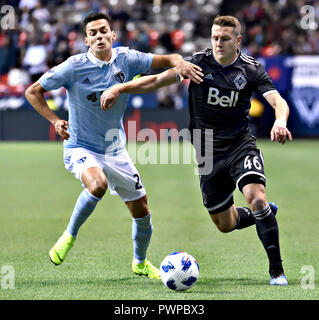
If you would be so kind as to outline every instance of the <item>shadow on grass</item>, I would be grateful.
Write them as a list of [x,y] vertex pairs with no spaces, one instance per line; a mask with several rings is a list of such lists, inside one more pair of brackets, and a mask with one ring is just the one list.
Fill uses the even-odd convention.
[[260,285],[264,285],[268,283],[268,279],[266,278],[261,279],[249,278],[242,277],[240,278],[201,278],[198,280],[198,284],[202,284],[203,283],[208,284],[212,286],[231,285],[245,285],[249,286],[249,285],[253,286]]
[[[223,293],[230,293],[234,290],[241,288],[248,287],[248,290],[253,290],[254,288],[258,288],[268,290],[267,287],[271,290],[279,286],[270,286],[269,283],[270,279],[267,276],[259,279],[253,278],[247,278],[243,277],[239,278],[203,278],[199,279],[195,286],[191,291],[194,293],[202,293],[200,294],[214,292],[219,294]],[[293,287],[300,286],[300,279],[288,279],[289,286],[282,286],[282,288],[289,288]]]
[[74,287],[84,285],[93,285],[99,287],[109,284],[120,283],[127,282],[133,278],[129,277],[123,277],[121,278],[96,278],[92,279],[74,278],[70,278],[66,279],[62,278],[50,279],[29,279],[16,281],[16,287],[20,289],[30,288],[51,287]]
[[[270,278],[271,277],[266,275],[265,277],[262,277],[258,279],[254,278],[243,278],[245,277],[239,278],[203,278],[202,281],[208,282],[214,286],[217,285],[217,286],[224,285],[239,285],[254,286],[258,286],[269,285]],[[300,279],[294,279],[288,278],[288,281],[289,285],[300,285]]]

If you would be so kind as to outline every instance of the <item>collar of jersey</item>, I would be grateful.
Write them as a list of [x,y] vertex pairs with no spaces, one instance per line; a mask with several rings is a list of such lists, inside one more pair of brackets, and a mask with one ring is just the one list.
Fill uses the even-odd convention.
[[236,59],[231,63],[226,65],[223,65],[218,62],[217,61],[213,55],[212,53],[212,56],[213,58],[216,63],[217,64],[221,67],[224,68],[232,65],[236,63],[238,60],[241,54],[241,52],[242,51],[238,50],[238,55]]
[[90,49],[89,49],[87,53],[87,56],[90,61],[97,66],[101,68],[105,65],[109,65],[110,64],[114,61],[115,57],[115,53],[113,49],[112,50],[112,55],[110,60],[108,61],[103,61],[95,57],[93,53],[92,53]]

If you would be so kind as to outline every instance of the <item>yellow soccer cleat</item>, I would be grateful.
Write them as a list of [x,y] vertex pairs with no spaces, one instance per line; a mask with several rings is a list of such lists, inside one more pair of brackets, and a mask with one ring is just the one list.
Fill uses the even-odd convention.
[[151,279],[161,279],[159,269],[152,265],[150,261],[146,260],[142,263],[138,264],[133,261],[132,264],[132,269],[134,273],[141,276],[142,275],[146,276]]
[[62,235],[57,241],[56,243],[49,252],[49,256],[52,263],[56,265],[60,265],[65,259],[67,254],[72,247],[75,241],[75,238],[66,231],[62,234]]

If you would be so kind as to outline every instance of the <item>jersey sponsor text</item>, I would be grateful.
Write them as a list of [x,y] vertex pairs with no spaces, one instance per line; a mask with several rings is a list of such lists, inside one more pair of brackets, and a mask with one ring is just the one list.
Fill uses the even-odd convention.
[[230,94],[230,96],[223,96],[219,97],[219,90],[216,88],[210,87],[209,89],[207,103],[213,105],[219,105],[222,107],[235,107],[238,100],[238,98],[239,92],[234,91],[232,90]]

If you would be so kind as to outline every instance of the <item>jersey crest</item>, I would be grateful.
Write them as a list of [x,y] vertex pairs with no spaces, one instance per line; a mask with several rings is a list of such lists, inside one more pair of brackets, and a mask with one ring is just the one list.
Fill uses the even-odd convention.
[[238,90],[240,90],[244,88],[247,83],[247,81],[244,75],[242,74],[244,73],[239,73],[234,80],[235,85]]
[[114,76],[117,82],[123,83],[125,80],[125,76],[124,72],[120,71],[121,72],[117,72],[115,75],[114,73]]

